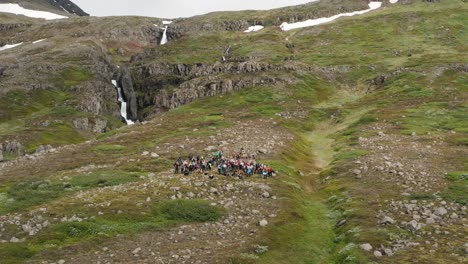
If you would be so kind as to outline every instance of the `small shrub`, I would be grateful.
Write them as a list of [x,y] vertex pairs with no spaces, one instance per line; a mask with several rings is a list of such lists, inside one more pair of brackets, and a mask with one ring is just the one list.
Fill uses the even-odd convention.
[[223,216],[223,211],[216,207],[210,205],[207,201],[195,200],[178,200],[174,201],[165,202],[161,207],[161,212],[167,216],[171,220],[179,221],[198,222],[215,221]]

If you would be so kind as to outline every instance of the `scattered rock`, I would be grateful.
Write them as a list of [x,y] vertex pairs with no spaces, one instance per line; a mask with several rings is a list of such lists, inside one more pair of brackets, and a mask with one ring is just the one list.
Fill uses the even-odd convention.
[[447,210],[443,207],[439,207],[434,210],[434,214],[438,216],[442,216],[446,214],[447,214]]
[[136,248],[136,249],[132,251],[132,254],[136,255],[137,254],[141,251],[141,248],[140,247]]
[[391,218],[387,216],[384,216],[379,222],[379,224],[394,224],[395,222],[396,221]]
[[374,250],[374,256],[377,257],[382,257],[382,253],[381,252],[376,250],[375,252]]
[[262,219],[264,220],[259,221],[259,225],[262,227],[264,227],[268,225],[268,221],[266,219]]
[[370,244],[366,243],[367,244],[362,244],[361,243],[360,248],[366,251],[371,251],[373,248]]

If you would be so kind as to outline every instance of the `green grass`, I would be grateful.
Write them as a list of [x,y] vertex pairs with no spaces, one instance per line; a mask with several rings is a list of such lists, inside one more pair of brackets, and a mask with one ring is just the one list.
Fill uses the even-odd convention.
[[127,147],[120,145],[98,145],[92,148],[94,151],[103,152],[122,152],[128,149],[127,148]]
[[160,210],[168,219],[176,221],[197,222],[215,221],[219,219],[223,216],[224,212],[219,208],[210,205],[209,201],[197,200],[176,200],[174,201],[169,201],[162,204]]
[[30,207],[50,202],[60,197],[82,190],[93,188],[98,188],[118,185],[139,180],[139,175],[134,173],[124,172],[103,171],[89,174],[78,175],[66,181],[50,180],[29,180],[17,183],[12,186],[4,193],[6,199],[11,200],[1,204],[0,207],[0,214],[22,210],[24,210]]
[[464,205],[468,205],[468,172],[464,171],[462,172],[450,172],[447,176],[447,178],[450,182],[447,189],[441,193],[441,197],[448,201],[458,203]]
[[61,74],[56,80],[59,85],[63,85],[64,87],[69,88],[82,82],[89,80],[93,77],[93,74],[91,73],[86,69],[72,66],[65,69]]

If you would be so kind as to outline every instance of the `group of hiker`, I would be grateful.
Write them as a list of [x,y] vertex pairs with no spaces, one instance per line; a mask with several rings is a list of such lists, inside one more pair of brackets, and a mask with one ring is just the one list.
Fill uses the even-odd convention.
[[187,160],[180,157],[174,162],[174,170],[175,174],[183,174],[187,176],[193,173],[203,173],[211,179],[214,179],[214,174],[210,173],[214,170],[220,175],[235,177],[242,179],[246,177],[250,177],[256,174],[264,178],[265,179],[273,176],[275,172],[272,167],[262,163],[257,163],[255,155],[249,156],[243,155],[243,148],[241,151],[233,154],[231,158],[225,157],[221,151],[209,153],[207,158],[201,155],[189,156]]

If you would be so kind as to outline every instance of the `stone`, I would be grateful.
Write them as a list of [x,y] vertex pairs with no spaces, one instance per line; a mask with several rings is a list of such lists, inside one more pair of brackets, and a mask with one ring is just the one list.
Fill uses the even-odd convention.
[[413,220],[411,221],[407,224],[407,229],[414,233],[420,230],[423,226],[422,224],[417,222],[418,221]]
[[373,248],[370,244],[366,243],[367,244],[362,244],[361,243],[360,248],[366,251],[371,251]]
[[57,264],[64,264],[65,262],[66,261],[62,259],[58,261]]
[[432,218],[430,217],[426,219],[426,224],[434,224],[435,222],[436,221]]
[[156,158],[161,157],[156,153],[152,152],[151,155],[152,158]]
[[267,154],[268,152],[269,151],[265,148],[262,148],[258,149],[258,152],[262,154]]
[[210,193],[215,194],[219,194],[219,192],[216,188],[212,187],[211,187],[209,191]]
[[387,248],[383,248],[385,249],[383,250],[385,254],[385,255],[390,256],[392,256],[394,254],[392,250],[392,249]]
[[132,254],[136,255],[137,254],[141,251],[141,248],[140,247],[136,248],[136,249],[132,251]]
[[391,217],[385,216],[379,221],[379,224],[393,224],[395,223],[395,219],[394,221]]
[[20,241],[18,238],[14,237],[13,236],[10,240],[10,243],[19,243]]
[[142,156],[148,156],[150,154],[149,151],[143,151]]
[[382,253],[380,251],[376,250],[375,252],[374,250],[374,256],[377,257],[382,257]]
[[439,207],[434,210],[434,214],[438,216],[442,216],[446,214],[447,214],[447,210],[443,207]]
[[452,219],[457,219],[458,217],[459,216],[455,213],[452,213],[450,217]]
[[262,219],[264,220],[259,221],[259,226],[264,227],[268,225],[268,221],[266,219]]
[[267,198],[271,197],[270,196],[269,192],[266,192],[266,191],[262,193],[262,197]]

